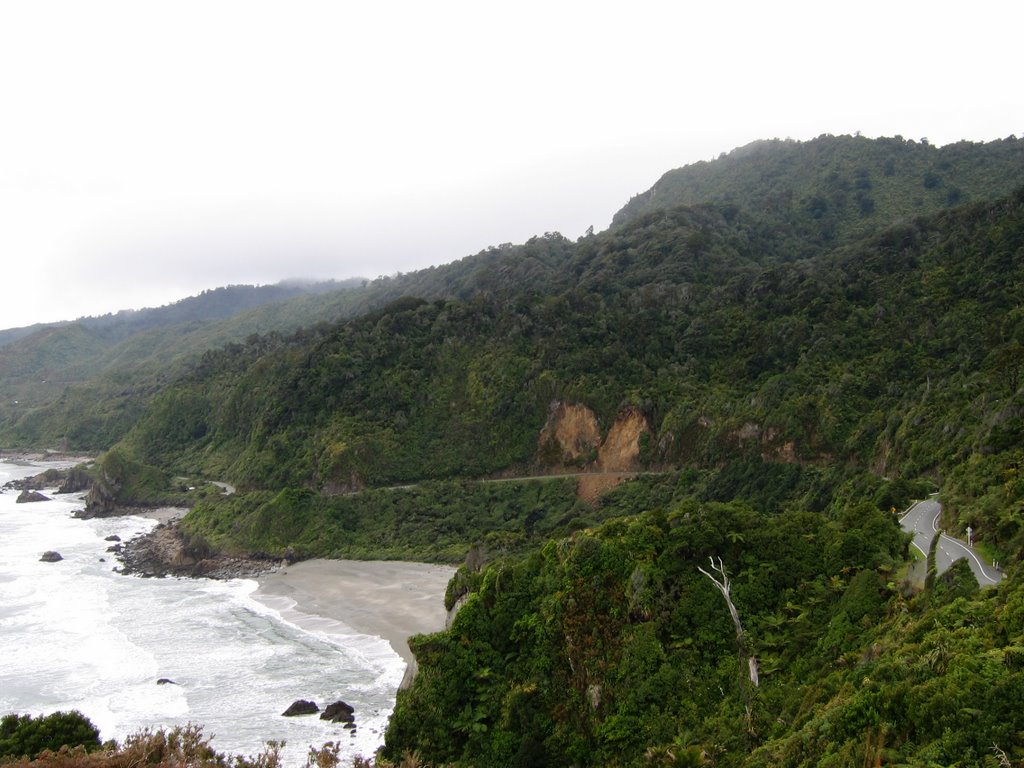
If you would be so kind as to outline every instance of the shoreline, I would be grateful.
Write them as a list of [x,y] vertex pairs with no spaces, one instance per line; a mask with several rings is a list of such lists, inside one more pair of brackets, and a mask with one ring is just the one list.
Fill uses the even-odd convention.
[[189,509],[185,507],[168,507],[144,508],[133,508],[123,514],[126,515],[133,515],[153,520],[155,520],[158,524],[167,525],[178,522],[188,513]]
[[[258,585],[251,597],[301,626],[314,626],[319,618],[334,621],[356,633],[382,638],[407,665],[401,688],[407,686],[416,670],[416,661],[407,641],[411,636],[445,630],[450,616],[443,605],[447,585],[457,570],[455,566],[405,561],[316,559],[289,563],[262,558],[219,557],[196,560],[185,555],[176,525],[189,513],[188,507],[122,507],[113,516],[137,516],[154,520],[158,525],[149,533],[131,539],[118,551],[123,573],[144,576],[162,576],[254,579]],[[89,461],[93,458],[39,451],[13,451],[0,449],[0,462],[33,464],[45,461]]]
[[[319,618],[334,621],[357,633],[383,638],[407,665],[402,687],[409,683],[417,667],[407,639],[412,636],[445,630],[449,616],[444,607],[444,597],[448,583],[457,570],[455,566],[406,561],[313,559],[287,563],[224,558],[188,563],[182,562],[176,524],[188,513],[187,507],[136,508],[128,513],[155,520],[158,524],[153,531],[126,544],[126,571],[147,575],[170,575],[221,578],[252,578],[258,585],[251,597],[301,626],[314,626]],[[134,562],[136,551],[141,557]]]
[[384,638],[407,664],[403,688],[416,671],[416,662],[407,642],[410,636],[440,631],[446,628],[448,614],[444,607],[444,590],[457,569],[453,566],[400,561],[364,561],[315,559],[295,563],[279,570],[257,576],[258,589],[251,596],[269,608],[297,612],[296,623],[301,626],[303,616],[335,620],[358,633]]
[[68,452],[45,450],[30,450],[4,449],[0,448],[0,461],[15,464],[43,462],[73,462],[78,465],[95,461],[96,457],[75,452]]

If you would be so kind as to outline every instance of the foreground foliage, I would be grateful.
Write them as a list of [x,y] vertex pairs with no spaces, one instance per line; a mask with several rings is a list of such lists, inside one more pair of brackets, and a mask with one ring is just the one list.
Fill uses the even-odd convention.
[[[43,729],[49,733],[46,746],[23,755],[18,759],[5,759],[6,753],[0,753],[0,764],[12,768],[139,768],[143,766],[156,768],[281,768],[282,742],[269,741],[262,752],[254,756],[228,755],[215,750],[199,725],[192,724],[166,729],[144,730],[128,736],[122,745],[112,741],[100,746],[96,728],[80,713],[72,712],[37,718],[21,717],[22,729]],[[341,761],[339,743],[328,742],[319,748],[310,746],[304,768],[337,768]],[[96,735],[95,743],[82,741],[82,736],[64,726],[73,721],[80,728],[84,728]],[[352,768],[370,768],[371,762],[358,755],[352,758]],[[15,715],[4,717],[4,723]]]
[[0,719],[0,759],[25,756],[33,757],[47,750],[55,751],[65,746],[91,751],[100,748],[99,730],[79,711],[54,713],[36,718],[26,715],[9,714]]
[[[968,568],[941,581],[941,586],[911,599],[894,577],[907,545],[891,514],[860,504],[827,516],[797,511],[762,514],[740,504],[686,502],[604,525],[546,545],[536,554],[493,563],[472,579],[451,630],[413,640],[421,668],[411,690],[401,692],[384,753],[393,758],[414,747],[428,763],[479,766],[688,765],[687,758],[718,766],[987,765],[994,744],[1015,760],[1024,759],[1024,612],[1024,593],[1013,579],[999,589],[979,592]],[[760,687],[751,686],[726,606],[717,590],[697,569],[709,556],[720,557],[732,577],[733,595],[746,632],[744,642],[761,663]]]

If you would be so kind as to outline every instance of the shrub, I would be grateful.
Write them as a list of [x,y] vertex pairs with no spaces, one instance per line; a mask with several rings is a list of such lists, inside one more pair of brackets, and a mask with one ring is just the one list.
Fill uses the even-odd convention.
[[82,747],[88,751],[100,748],[99,730],[79,711],[59,712],[36,718],[26,715],[9,714],[0,719],[0,757],[23,757],[34,758],[45,750],[56,751],[63,747]]

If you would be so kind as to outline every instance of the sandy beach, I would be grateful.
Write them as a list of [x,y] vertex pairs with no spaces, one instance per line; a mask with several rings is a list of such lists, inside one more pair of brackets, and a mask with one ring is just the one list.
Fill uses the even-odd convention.
[[[448,615],[443,605],[445,590],[456,569],[451,566],[399,561],[363,561],[314,559],[296,563],[257,576],[258,588],[251,596],[273,609],[297,613],[296,623],[302,624],[301,614],[314,619],[319,617],[339,622],[355,632],[384,638],[407,663],[407,681],[417,666],[406,639],[416,634],[436,632],[445,628]],[[140,509],[137,513],[166,525],[175,523],[189,511],[183,508],[164,507],[155,509]]]
[[444,594],[448,582],[455,571],[453,567],[409,562],[382,561],[308,560],[258,577],[259,587],[252,597],[280,610],[282,597],[293,603],[292,609],[300,613],[339,621],[356,632],[384,638],[406,662],[410,671],[415,671],[415,661],[406,641],[411,635],[444,630],[447,616],[444,606]]
[[176,522],[183,518],[188,512],[188,508],[176,507],[160,507],[151,509],[143,508],[138,510],[139,516],[155,520],[159,523],[164,524],[168,524]]

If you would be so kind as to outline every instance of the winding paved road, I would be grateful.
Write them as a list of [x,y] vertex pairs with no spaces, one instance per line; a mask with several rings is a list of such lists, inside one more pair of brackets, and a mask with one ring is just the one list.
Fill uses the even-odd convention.
[[938,519],[941,513],[941,505],[936,499],[928,499],[913,505],[900,519],[901,526],[905,531],[914,533],[913,545],[926,556],[935,535],[941,536],[936,552],[937,573],[944,573],[956,559],[966,558],[979,584],[984,587],[999,583],[1004,578],[1002,573],[984,562],[978,552],[964,542],[940,532],[938,528]]

